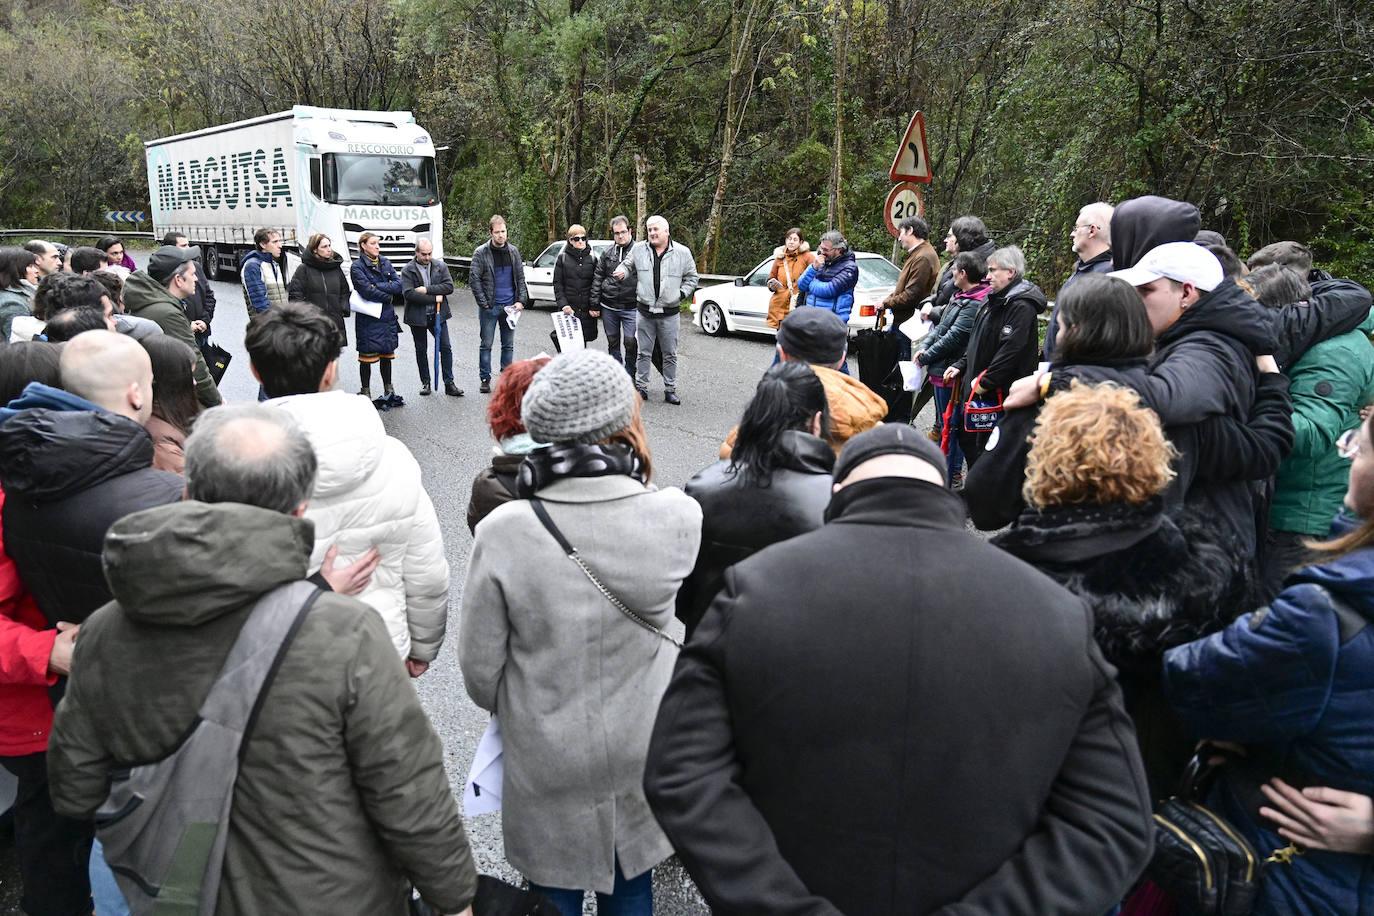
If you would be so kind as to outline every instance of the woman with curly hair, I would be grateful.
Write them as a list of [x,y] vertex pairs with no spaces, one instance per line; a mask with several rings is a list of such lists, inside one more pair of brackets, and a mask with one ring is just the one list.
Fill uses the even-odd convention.
[[992,542],[1042,571],[1085,599],[1094,614],[1095,636],[1106,658],[1116,667],[1128,711],[1134,721],[1152,795],[1157,799],[1172,792],[1193,745],[1164,701],[1159,677],[1164,651],[1219,629],[1240,609],[1221,606],[1232,566],[1202,518],[1167,516],[1163,496],[1175,474],[1171,465],[1176,456],[1156,414],[1142,405],[1135,391],[1110,383],[1076,384],[1046,401],[1034,425],[1023,490],[1027,507],[1012,529],[994,538]]
[[491,465],[479,472],[473,482],[467,512],[467,524],[473,533],[478,522],[500,505],[516,498],[516,478],[520,465],[528,454],[540,445],[527,432],[521,417],[522,400],[536,373],[550,361],[550,357],[543,356],[514,362],[499,375],[487,409],[488,426],[496,442]]

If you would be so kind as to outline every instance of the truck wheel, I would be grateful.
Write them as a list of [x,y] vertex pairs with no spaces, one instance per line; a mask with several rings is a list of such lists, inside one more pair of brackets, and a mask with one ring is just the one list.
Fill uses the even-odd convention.
[[222,260],[218,247],[214,245],[207,245],[204,254],[205,269],[210,279],[218,280],[223,267]]

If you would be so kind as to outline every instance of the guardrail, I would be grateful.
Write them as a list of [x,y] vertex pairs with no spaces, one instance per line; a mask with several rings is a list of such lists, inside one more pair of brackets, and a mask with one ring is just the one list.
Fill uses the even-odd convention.
[[43,239],[67,237],[98,237],[113,235],[123,238],[132,238],[153,240],[154,236],[153,232],[113,230],[108,229],[88,230],[22,229],[0,229],[0,237],[22,237],[26,239]]
[[[19,229],[0,229],[0,238],[21,237],[25,239],[42,239],[72,237],[99,237],[113,234],[123,238],[154,240],[155,236],[153,232],[129,231],[120,231],[112,232],[108,229],[90,230],[70,230],[21,228]],[[446,257],[442,260],[453,272],[465,278],[470,274],[471,257]],[[739,275],[701,274],[699,277],[701,284],[733,282]]]

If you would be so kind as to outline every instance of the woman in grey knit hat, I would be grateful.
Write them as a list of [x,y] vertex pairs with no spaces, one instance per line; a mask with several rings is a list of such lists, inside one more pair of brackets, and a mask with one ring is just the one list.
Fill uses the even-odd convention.
[[459,657],[467,692],[480,707],[499,715],[504,746],[503,828],[506,858],[568,916],[580,915],[585,890],[597,892],[599,913],[652,914],[652,868],[673,852],[643,797],[642,776],[652,724],[678,654],[671,633],[675,595],[694,564],[700,540],[702,510],[678,488],[658,490],[650,482],[652,465],[640,414],[640,399],[622,366],[601,351],[583,350],[559,355],[535,375],[522,402],[522,420],[531,437],[544,445],[530,453],[519,473],[520,498],[500,506],[477,525],[464,592]]

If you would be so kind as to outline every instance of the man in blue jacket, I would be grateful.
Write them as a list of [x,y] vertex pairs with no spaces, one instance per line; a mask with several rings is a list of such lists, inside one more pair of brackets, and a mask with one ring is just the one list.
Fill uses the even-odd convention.
[[806,293],[805,305],[829,309],[834,312],[844,321],[848,323],[854,300],[854,290],[857,284],[859,273],[856,259],[846,238],[838,230],[822,234],[817,252],[818,256],[817,262],[807,269],[798,282],[798,287]]

